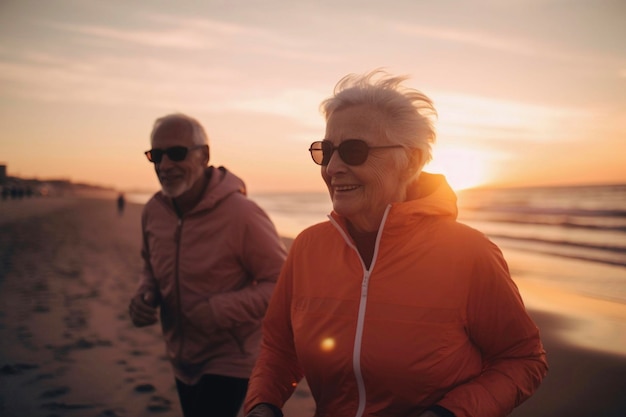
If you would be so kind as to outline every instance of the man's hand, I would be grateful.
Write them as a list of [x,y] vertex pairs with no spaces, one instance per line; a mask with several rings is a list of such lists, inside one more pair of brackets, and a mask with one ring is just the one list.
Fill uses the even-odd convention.
[[138,327],[142,327],[154,324],[158,321],[156,305],[157,306],[156,296],[154,292],[147,292],[135,295],[131,300],[129,307],[129,314],[134,325]]

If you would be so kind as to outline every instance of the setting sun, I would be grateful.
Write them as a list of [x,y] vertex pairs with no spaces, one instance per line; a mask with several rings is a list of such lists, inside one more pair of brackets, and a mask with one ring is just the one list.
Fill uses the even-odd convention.
[[433,160],[425,167],[425,171],[435,173],[440,173],[444,175],[451,187],[455,190],[459,190],[478,186],[484,184],[490,180],[489,175],[489,155],[484,151],[472,148],[459,146],[451,147],[439,146],[434,152]]

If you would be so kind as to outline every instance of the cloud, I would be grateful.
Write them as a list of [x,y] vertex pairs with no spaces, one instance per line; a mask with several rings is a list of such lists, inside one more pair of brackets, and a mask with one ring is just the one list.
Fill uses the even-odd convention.
[[322,124],[322,118],[317,110],[320,102],[327,93],[301,88],[291,89],[287,86],[259,84],[257,79],[251,77],[240,69],[227,68],[219,65],[207,65],[190,58],[186,61],[161,59],[157,57],[145,56],[140,59],[136,56],[104,54],[95,52],[79,58],[40,51],[22,50],[11,52],[12,60],[0,60],[0,81],[4,97],[19,97],[41,102],[72,103],[81,103],[111,106],[123,105],[131,107],[169,110],[177,108],[206,112],[242,111],[260,114],[272,114],[290,118],[302,127],[319,129]]
[[[254,100],[241,97],[261,97],[265,94],[282,94],[281,77],[269,77],[272,81],[264,80],[264,74],[274,75],[277,70],[298,74],[289,64],[296,62],[301,66],[308,62],[325,63],[340,61],[341,57],[326,53],[312,54],[307,48],[308,42],[293,36],[284,36],[273,28],[199,17],[184,17],[166,14],[141,12],[121,22],[92,24],[37,20],[37,26],[44,29],[44,37],[51,42],[34,41],[27,44],[8,43],[0,47],[0,81],[4,86],[2,96],[19,97],[48,102],[78,102],[109,105],[125,104],[151,107],[175,106],[180,103],[210,111],[223,107],[232,101],[234,109],[249,108]],[[296,112],[278,108],[274,99],[259,99],[260,110],[293,117]],[[283,99],[292,100],[288,93],[284,93]]]
[[508,38],[501,36],[495,36],[491,33],[454,29],[446,27],[437,27],[421,25],[411,25],[400,23],[393,26],[397,32],[407,35],[429,38],[447,41],[500,51],[507,51],[525,55],[534,55],[537,51],[537,46],[525,40]]
[[114,28],[109,26],[64,24],[56,23],[49,23],[48,25],[55,28],[75,35],[88,36],[94,39],[106,40],[112,43],[122,42],[147,47],[173,48],[191,50],[200,50],[215,48],[215,43],[211,37],[201,37],[187,29],[174,28],[149,30],[147,29],[132,29]]
[[230,91],[229,86],[240,74],[219,67],[207,68],[175,61],[161,60],[149,57],[138,60],[132,56],[95,54],[78,58],[36,51],[15,51],[11,60],[0,60],[0,78],[3,84],[3,96],[14,96],[47,102],[74,102],[109,105],[126,104],[151,108],[166,103],[170,105],[191,101],[196,101],[206,106],[218,107],[222,98],[229,96]]
[[438,40],[495,52],[503,52],[524,57],[547,59],[588,66],[592,62],[594,69],[600,63],[610,64],[615,62],[616,58],[613,54],[605,53],[592,49],[585,49],[579,45],[565,44],[543,38],[533,38],[531,34],[526,33],[522,36],[514,36],[499,32],[482,31],[452,28],[444,26],[434,26],[388,22],[388,27],[402,35]]
[[339,62],[343,57],[338,54],[333,55],[327,51],[316,53],[311,50],[316,44],[315,40],[309,40],[293,35],[287,36],[274,27],[261,27],[257,22],[243,23],[235,23],[204,18],[175,17],[168,15],[152,14],[147,16],[148,20],[156,23],[160,26],[174,27],[178,30],[184,29],[200,37],[219,39],[219,43],[214,46],[225,50],[237,48],[238,54],[254,53],[265,56],[313,62]]
[[223,49],[234,43],[247,44],[241,40],[254,43],[270,43],[284,47],[297,45],[295,40],[279,36],[270,30],[252,25],[247,25],[205,18],[194,18],[155,14],[144,14],[140,22],[136,22],[134,27],[88,24],[90,25],[62,23],[50,21],[42,21],[41,25],[67,33],[73,36],[80,35],[76,39],[85,41],[94,40],[106,41],[123,46],[127,44],[145,47],[172,48],[184,50],[199,51],[219,48]]
[[452,140],[464,141],[468,140],[488,143],[505,142],[517,141],[521,143],[559,141],[567,141],[581,133],[577,132],[578,126],[591,124],[593,116],[592,112],[577,108],[556,107],[489,98],[471,95],[442,93],[437,95],[433,94],[439,114],[439,119],[437,125],[439,136]]
[[323,119],[318,110],[320,102],[324,99],[327,94],[322,92],[304,89],[286,89],[264,96],[260,96],[256,98],[231,101],[223,104],[225,109],[241,110],[274,114],[291,118],[297,120],[306,127],[320,128],[323,129]]

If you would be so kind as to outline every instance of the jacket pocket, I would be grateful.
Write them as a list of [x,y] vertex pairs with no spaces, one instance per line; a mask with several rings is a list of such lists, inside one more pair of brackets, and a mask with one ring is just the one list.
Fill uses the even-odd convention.
[[234,327],[228,330],[228,332],[232,338],[233,342],[237,347],[238,351],[243,355],[256,355],[259,349],[261,337],[261,326],[260,322],[253,322]]

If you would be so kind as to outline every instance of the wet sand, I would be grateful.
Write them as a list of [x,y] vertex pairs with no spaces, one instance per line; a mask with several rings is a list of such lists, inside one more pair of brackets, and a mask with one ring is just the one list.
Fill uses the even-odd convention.
[[[164,356],[164,349],[158,325],[142,329],[133,328],[127,314],[127,305],[136,285],[140,268],[140,205],[127,204],[123,215],[119,215],[114,201],[70,198],[50,198],[0,202],[0,416],[90,416],[99,417],[130,416],[180,416],[172,371]],[[626,305],[606,300],[598,300],[544,285],[536,273],[526,274],[524,256],[507,258],[523,296],[542,333],[550,364],[550,373],[537,393],[511,415],[518,417],[574,417],[579,416],[624,417],[626,409]],[[303,382],[284,408],[285,416],[313,416],[313,401]]]

